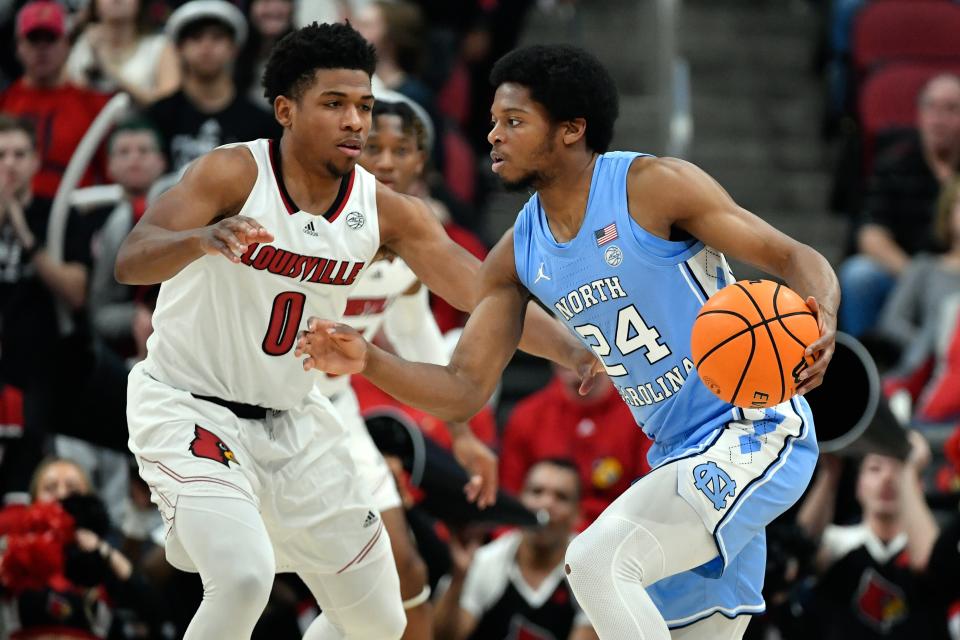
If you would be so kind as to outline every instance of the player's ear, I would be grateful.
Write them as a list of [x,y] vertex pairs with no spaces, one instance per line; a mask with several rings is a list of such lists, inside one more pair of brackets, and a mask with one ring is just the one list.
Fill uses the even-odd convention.
[[562,137],[564,144],[569,146],[575,144],[585,136],[586,128],[586,120],[583,118],[574,118],[576,119],[566,121],[561,124]]
[[275,98],[274,105],[275,118],[283,128],[291,126],[292,122],[292,112],[294,105],[293,100],[283,95],[279,95]]

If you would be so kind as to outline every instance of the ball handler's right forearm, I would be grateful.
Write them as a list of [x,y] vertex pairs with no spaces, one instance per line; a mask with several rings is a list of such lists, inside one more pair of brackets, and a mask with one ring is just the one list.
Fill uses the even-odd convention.
[[198,230],[173,231],[141,222],[129,235],[119,250],[115,270],[115,276],[119,283],[134,285],[147,285],[160,283],[173,277],[189,264],[204,254]]

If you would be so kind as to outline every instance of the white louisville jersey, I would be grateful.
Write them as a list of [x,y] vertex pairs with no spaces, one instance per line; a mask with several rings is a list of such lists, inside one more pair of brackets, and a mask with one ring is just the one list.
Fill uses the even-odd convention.
[[324,215],[297,210],[283,183],[278,142],[263,139],[229,146],[246,146],[257,163],[258,175],[252,190],[239,214],[255,219],[274,236],[274,242],[250,245],[238,265],[219,255],[207,255],[196,260],[162,285],[153,319],[154,332],[148,342],[147,372],[161,381],[190,392],[284,411],[300,404],[321,373],[303,371],[300,360],[293,355],[297,335],[310,316],[337,320],[343,314],[351,289],[380,247],[375,178],[359,166],[343,179],[336,199]]
[[[390,260],[378,260],[368,267],[349,295],[343,315],[342,322],[362,332],[366,339],[370,340],[379,332],[385,321],[387,308],[400,296],[414,285],[418,279],[416,275],[401,258],[397,257]],[[331,397],[350,388],[349,376],[322,376],[318,382],[318,387],[324,395]]]

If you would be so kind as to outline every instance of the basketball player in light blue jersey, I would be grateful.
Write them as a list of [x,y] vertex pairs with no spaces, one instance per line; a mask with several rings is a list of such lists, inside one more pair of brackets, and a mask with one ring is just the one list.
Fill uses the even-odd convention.
[[[741,207],[707,174],[683,160],[607,151],[617,113],[617,89],[600,63],[583,51],[569,46],[537,46],[514,51],[496,63],[491,79],[497,88],[492,113],[493,170],[507,186],[536,188],[517,220],[489,256],[481,272],[483,297],[468,323],[450,364],[445,367],[406,362],[367,343],[349,327],[315,319],[298,344],[306,366],[343,374],[360,372],[391,395],[447,420],[463,420],[473,415],[490,395],[519,340],[524,306],[532,294],[595,351],[646,435],[655,440],[649,456],[654,470],[617,499],[568,549],[566,569],[575,595],[603,640],[741,639],[750,617],[765,609],[761,593],[766,555],[764,527],[800,498],[813,472],[818,452],[810,410],[802,397],[785,398],[772,409],[739,409],[718,399],[701,383],[691,359],[690,334],[694,319],[707,298],[733,280],[725,254],[782,278],[806,299],[819,322],[821,337],[808,350],[818,360],[802,374],[801,394],[819,385],[833,352],[839,292],[837,280],[827,261],[816,250],[790,239]],[[591,372],[581,371],[586,386]]]

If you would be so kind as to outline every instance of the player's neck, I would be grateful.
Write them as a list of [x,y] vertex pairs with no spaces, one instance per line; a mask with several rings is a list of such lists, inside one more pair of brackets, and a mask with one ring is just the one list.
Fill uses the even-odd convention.
[[566,242],[577,236],[585,216],[592,178],[597,155],[590,151],[583,154],[574,154],[570,159],[560,161],[548,185],[538,188],[538,194],[541,205],[546,214],[551,231],[558,242]]
[[305,211],[314,212],[322,212],[326,210],[336,197],[340,189],[341,177],[332,175],[326,168],[319,168],[311,167],[303,163],[297,153],[293,141],[285,134],[281,139],[280,144],[281,169],[285,186],[293,200]]

